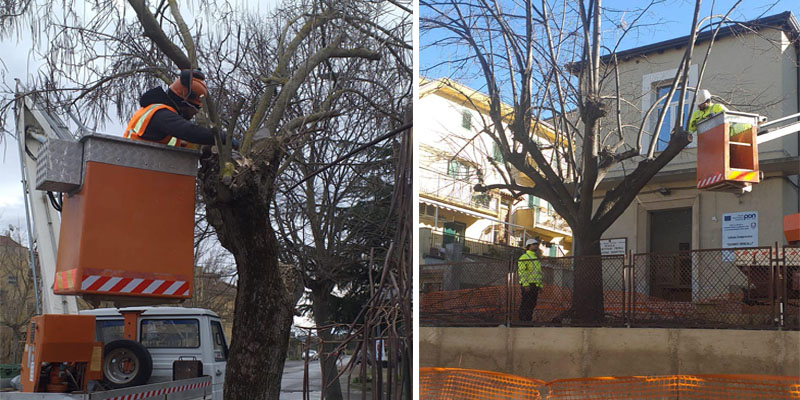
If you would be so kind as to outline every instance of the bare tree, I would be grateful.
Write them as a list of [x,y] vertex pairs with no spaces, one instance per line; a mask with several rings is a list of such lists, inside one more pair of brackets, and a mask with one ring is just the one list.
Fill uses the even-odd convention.
[[[484,82],[490,108],[483,133],[491,137],[502,153],[502,160],[495,159],[491,162],[504,182],[477,186],[476,190],[506,189],[516,196],[527,194],[546,199],[571,227],[574,239],[573,254],[579,256],[600,255],[599,238],[625,210],[648,181],[684,149],[693,139],[684,126],[683,105],[687,101],[695,102],[689,94],[689,67],[695,57],[695,43],[699,29],[718,29],[723,24],[703,25],[699,18],[700,0],[696,2],[684,54],[678,65],[668,93],[647,110],[639,123],[623,125],[620,108],[635,103],[621,92],[616,52],[621,40],[638,26],[640,20],[657,1],[651,1],[640,9],[615,11],[604,8],[600,0],[562,2],[545,0],[500,3],[483,0],[472,2],[421,0],[421,34],[428,46],[445,47],[459,54],[448,63],[464,72],[461,77]],[[578,262],[575,266],[572,317],[579,321],[600,321],[603,317],[602,271],[600,262]],[[664,123],[666,108],[654,113],[659,102],[680,92],[677,121],[682,122],[672,131],[666,148],[656,155],[656,134]],[[595,190],[612,168],[620,168],[624,164],[625,178],[607,191],[598,204],[592,200]],[[602,23],[611,20],[619,28],[616,41],[604,37]],[[548,143],[536,139],[546,130],[552,135]],[[647,131],[651,115],[656,119],[655,130]],[[530,180],[534,185],[520,184],[520,175]],[[711,44],[700,58],[704,67]],[[624,12],[629,22],[623,23],[618,16]]]
[[[324,371],[325,398],[334,399],[342,398],[337,379],[336,357],[329,357],[336,347],[332,340],[331,324],[353,322],[338,318],[349,313],[337,308],[346,304],[341,298],[360,293],[367,285],[367,269],[371,267],[366,259],[371,249],[378,248],[384,254],[394,230],[390,210],[393,172],[392,147],[390,142],[386,145],[373,147],[308,179],[297,187],[283,192],[277,201],[284,213],[276,213],[275,218],[279,223],[279,235],[284,238],[281,254],[285,261],[299,266],[303,276],[304,286],[310,289],[311,309],[318,335],[326,344],[320,353],[319,361]],[[329,160],[351,152],[361,140],[374,138],[389,128],[402,122],[390,118],[385,125],[370,123],[370,116],[346,120],[339,126],[329,126],[327,139],[316,142],[299,156],[301,161],[293,172],[298,181],[312,174]],[[368,114],[375,114],[368,104],[353,104]],[[289,186],[298,185],[288,180]]]
[[[110,0],[94,0],[84,16],[75,11],[74,4],[48,1],[34,8],[27,2],[11,6],[9,14],[21,14],[15,21],[40,33],[37,51],[47,63],[30,87],[46,91],[51,106],[76,108],[87,121],[101,121],[115,111],[124,121],[136,107],[136,96],[154,84],[171,82],[177,69],[202,67],[211,89],[199,118],[215,132],[216,147],[203,149],[198,179],[208,221],[220,242],[235,258],[238,282],[233,330],[225,390],[226,399],[278,399],[292,316],[301,282],[296,270],[278,262],[278,246],[271,215],[274,195],[285,171],[300,159],[301,149],[325,136],[325,132],[312,128],[313,124],[347,118],[344,104],[354,99],[370,99],[375,90],[407,82],[374,82],[370,69],[358,67],[380,60],[395,60],[395,68],[410,70],[406,36],[397,36],[396,26],[408,24],[408,3],[298,1],[287,3],[267,15],[247,14],[225,1],[199,2],[189,7],[172,0],[149,3],[143,0],[129,0],[124,8]],[[232,152],[231,140],[224,140],[222,135],[241,139],[240,154]],[[349,71],[341,79],[332,79],[339,71]],[[394,100],[399,103],[411,101],[407,98]]]

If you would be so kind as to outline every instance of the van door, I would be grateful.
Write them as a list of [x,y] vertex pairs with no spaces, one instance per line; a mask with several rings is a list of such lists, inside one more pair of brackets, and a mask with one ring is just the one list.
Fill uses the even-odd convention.
[[141,318],[139,330],[140,343],[147,347],[153,360],[153,370],[150,383],[162,382],[172,380],[173,362],[180,359],[189,360],[203,360],[200,336],[200,321],[196,318],[176,317],[154,318]]
[[210,320],[211,342],[213,346],[213,363],[210,369],[206,369],[205,373],[212,376],[213,394],[213,400],[222,400],[223,396],[224,383],[228,353],[228,348],[223,329],[220,320]]

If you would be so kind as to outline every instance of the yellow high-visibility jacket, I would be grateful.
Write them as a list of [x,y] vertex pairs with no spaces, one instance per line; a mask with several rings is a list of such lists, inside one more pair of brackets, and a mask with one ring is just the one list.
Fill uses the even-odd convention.
[[727,108],[720,104],[712,103],[704,110],[695,110],[692,115],[689,122],[688,127],[688,131],[691,133],[697,133],[697,123],[702,120],[711,115],[720,113],[727,110]]
[[542,267],[535,252],[527,249],[526,252],[519,257],[518,264],[518,276],[520,284],[524,287],[534,284],[538,287],[543,287],[542,278]]

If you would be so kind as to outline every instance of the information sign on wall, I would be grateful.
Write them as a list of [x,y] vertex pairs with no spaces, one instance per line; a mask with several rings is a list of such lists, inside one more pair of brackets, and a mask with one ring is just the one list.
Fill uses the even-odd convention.
[[758,246],[758,211],[750,211],[748,212],[740,212],[723,214],[722,219],[722,248],[754,247]]
[[627,238],[611,238],[609,239],[600,239],[601,254],[604,256],[613,255],[625,255],[627,248]]

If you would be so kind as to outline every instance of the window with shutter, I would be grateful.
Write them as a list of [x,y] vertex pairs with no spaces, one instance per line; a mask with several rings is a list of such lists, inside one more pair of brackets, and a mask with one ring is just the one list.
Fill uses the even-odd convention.
[[503,163],[503,155],[499,145],[497,143],[493,143],[493,151],[492,158],[497,162]]
[[465,129],[472,129],[472,125],[471,120],[472,114],[470,111],[466,109],[462,111],[462,127]]

